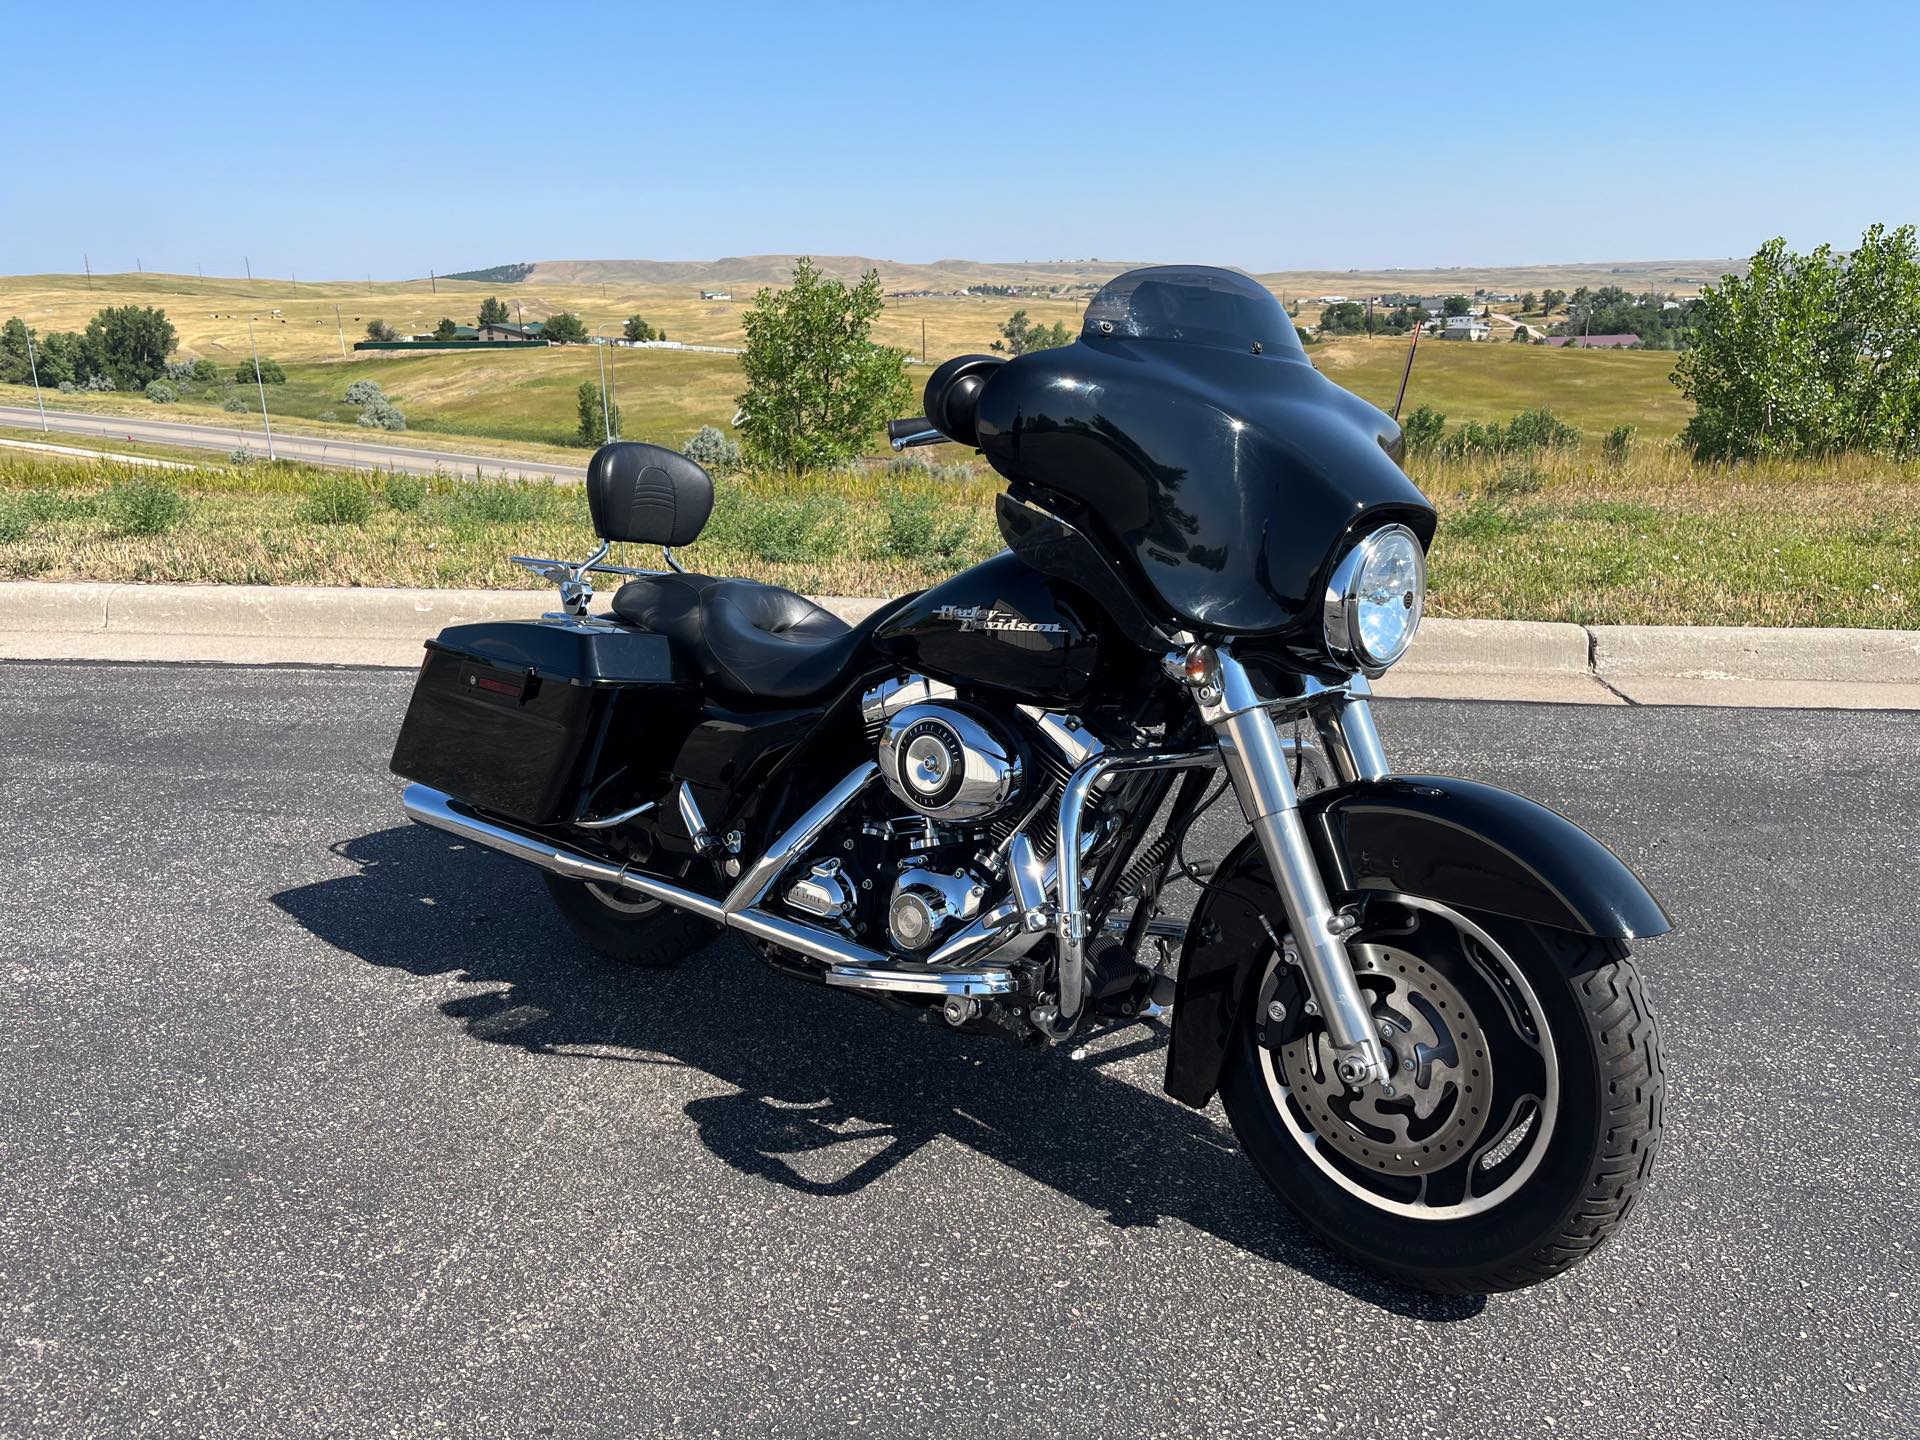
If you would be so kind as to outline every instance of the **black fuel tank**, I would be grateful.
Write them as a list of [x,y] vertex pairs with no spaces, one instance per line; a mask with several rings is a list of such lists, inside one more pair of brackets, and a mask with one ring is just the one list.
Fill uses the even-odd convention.
[[873,648],[905,669],[954,684],[1002,691],[1026,702],[1062,705],[1080,702],[1089,691],[1098,655],[1097,623],[1090,604],[1070,588],[1030,568],[1010,552],[1003,552],[909,601],[879,627],[873,638]]

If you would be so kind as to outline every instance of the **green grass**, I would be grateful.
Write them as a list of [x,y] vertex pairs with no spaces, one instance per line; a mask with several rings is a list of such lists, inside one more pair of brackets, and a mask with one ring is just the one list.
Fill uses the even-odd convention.
[[[1616,623],[1920,627],[1920,467],[1861,459],[1724,469],[1694,466],[1668,446],[1650,446],[1616,466],[1580,453],[1416,463],[1414,473],[1443,516],[1431,555],[1430,606],[1434,615]],[[126,487],[154,473],[114,463],[0,452],[0,578],[532,588],[537,582],[506,560],[511,553],[580,557],[593,543],[580,487],[429,479],[422,488],[291,465],[216,466],[162,476],[184,507],[153,533],[128,533]],[[889,594],[930,583],[1001,548],[990,508],[997,486],[991,477],[939,480],[903,470],[724,480],[707,533],[682,555],[707,573],[751,575],[815,594]]]

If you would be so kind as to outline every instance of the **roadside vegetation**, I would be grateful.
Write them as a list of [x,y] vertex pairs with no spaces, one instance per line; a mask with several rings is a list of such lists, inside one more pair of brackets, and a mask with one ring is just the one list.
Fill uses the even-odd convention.
[[[1412,469],[1443,512],[1431,560],[1431,608],[1434,615],[1618,623],[1920,627],[1920,464],[1865,455],[1832,461],[1772,460],[1738,466],[1701,465],[1672,445],[1630,446],[1617,460],[1594,446],[1419,459]],[[0,450],[0,578],[350,585],[538,587],[506,558],[515,553],[577,558],[593,545],[582,489],[576,486],[394,475],[348,475],[293,465],[257,463],[168,471]],[[813,593],[883,594],[928,584],[1001,548],[991,509],[999,481],[972,465],[914,460],[795,474],[742,473],[723,479],[708,532],[681,555],[701,571],[750,575]]]

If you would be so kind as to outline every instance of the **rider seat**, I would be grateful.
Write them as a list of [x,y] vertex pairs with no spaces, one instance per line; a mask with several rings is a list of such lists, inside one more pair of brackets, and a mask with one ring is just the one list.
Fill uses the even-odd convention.
[[[683,663],[703,680],[745,698],[792,701],[812,698],[833,685],[875,621],[853,627],[801,595],[771,584],[685,573],[636,577],[614,594],[611,607],[616,617],[666,637]],[[712,512],[713,486],[704,469],[686,456],[657,446],[620,441],[599,448],[589,465],[587,483],[589,506],[596,530],[604,539],[670,546],[691,544]]]

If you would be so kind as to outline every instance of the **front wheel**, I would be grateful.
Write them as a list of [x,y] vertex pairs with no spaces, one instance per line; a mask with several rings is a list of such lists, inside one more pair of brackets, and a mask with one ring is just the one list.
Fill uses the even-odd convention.
[[1364,926],[1349,943],[1359,981],[1394,1069],[1390,1080],[1350,1092],[1334,1074],[1331,1041],[1313,1013],[1302,974],[1274,953],[1238,1026],[1222,1080],[1222,1098],[1235,1134],[1265,1180],[1326,1243],[1379,1273],[1422,1289],[1482,1294],[1538,1283],[1578,1263],[1624,1221],[1645,1184],[1661,1131],[1664,1082],[1658,1029],[1636,967],[1621,943],[1482,915],[1475,920],[1423,899],[1370,897]]

